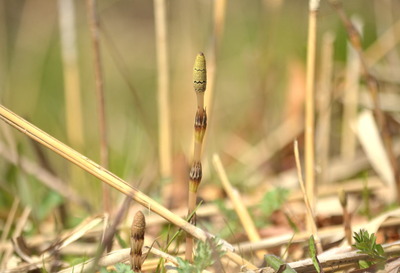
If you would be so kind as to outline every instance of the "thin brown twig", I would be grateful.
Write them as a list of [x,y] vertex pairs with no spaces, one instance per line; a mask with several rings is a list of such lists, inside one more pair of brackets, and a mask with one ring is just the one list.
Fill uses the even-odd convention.
[[94,260],[94,264],[97,264],[99,259],[100,259],[103,254],[104,251],[109,252],[111,251],[113,239],[118,226],[122,220],[123,217],[127,210],[128,210],[131,200],[127,195],[124,200],[124,201],[119,209],[117,214],[112,224],[108,227],[106,227],[106,229],[103,241],[99,244]]
[[315,218],[314,209],[311,205],[311,203],[307,194],[303,179],[302,171],[301,167],[297,140],[295,140],[294,145],[294,151],[297,170],[299,182],[303,195],[305,206],[306,204],[307,213],[306,215],[307,219],[311,219],[311,223],[310,230],[306,230],[314,236],[317,247],[318,253],[321,253],[322,251],[321,241],[317,233],[317,227],[315,222]]
[[339,193],[339,200],[342,207],[343,213],[343,223],[345,235],[345,238],[347,242],[347,244],[351,246],[352,244],[352,238],[351,219],[351,215],[348,209],[347,194],[342,188]]
[[392,139],[387,123],[385,115],[381,109],[378,96],[379,92],[379,85],[377,80],[370,71],[365,58],[362,46],[360,35],[356,28],[345,12],[340,1],[338,0],[331,0],[330,2],[338,14],[344,25],[347,31],[348,37],[351,44],[356,51],[360,60],[361,68],[362,73],[374,104],[374,112],[378,127],[382,137],[386,152],[389,158],[393,172],[397,188],[397,199],[400,203],[400,170],[397,163],[397,159],[392,144]]
[[[106,125],[105,100],[104,93],[104,89],[102,67],[102,62],[100,54],[99,31],[99,22],[95,4],[95,0],[87,0],[87,4],[88,16],[90,28],[94,59],[93,60],[94,66],[97,104],[98,116],[99,131],[100,137],[100,163],[104,168],[108,168],[108,156],[108,139]],[[102,184],[103,190],[103,207],[105,212],[110,213],[111,211],[111,197],[110,188],[104,183]]]

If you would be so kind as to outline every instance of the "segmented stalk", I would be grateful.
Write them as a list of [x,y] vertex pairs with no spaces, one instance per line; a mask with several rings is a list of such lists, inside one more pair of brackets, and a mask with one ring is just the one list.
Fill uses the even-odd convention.
[[[207,125],[207,115],[204,106],[204,93],[206,89],[207,78],[206,73],[206,61],[203,53],[199,53],[196,58],[193,70],[193,85],[197,98],[197,109],[194,124],[194,149],[193,160],[189,175],[189,190],[188,211],[188,215],[192,215],[193,212],[196,206],[197,190],[202,178],[202,166],[201,161],[202,145]],[[193,237],[188,234],[186,241],[186,260],[192,261],[193,243]],[[196,225],[196,216],[194,213],[190,221],[192,224]]]
[[140,211],[138,211],[135,215],[132,223],[131,230],[131,236],[130,240],[131,250],[130,255],[131,263],[131,267],[134,272],[141,272],[142,262],[143,264],[142,255],[142,249],[144,242],[144,238],[146,223],[144,214]]

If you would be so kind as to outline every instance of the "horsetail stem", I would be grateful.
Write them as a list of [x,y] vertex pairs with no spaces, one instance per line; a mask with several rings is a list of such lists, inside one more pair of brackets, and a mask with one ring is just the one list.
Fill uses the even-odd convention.
[[138,211],[135,215],[132,223],[131,230],[131,235],[130,240],[131,248],[130,255],[131,263],[131,267],[134,272],[141,272],[142,262],[143,264],[142,255],[142,249],[144,242],[145,229],[146,225],[145,218],[144,214],[140,211]]
[[[197,191],[202,178],[202,167],[201,160],[202,144],[206,130],[207,124],[207,115],[204,106],[204,93],[206,89],[207,78],[206,73],[206,61],[203,53],[199,53],[196,57],[193,69],[193,85],[197,100],[197,109],[194,124],[194,148],[193,161],[189,175],[189,187],[188,210],[188,215],[192,214],[196,207]],[[192,261],[193,243],[193,237],[187,234],[186,245],[186,260]],[[195,225],[196,219],[196,215],[194,214],[190,221]]]

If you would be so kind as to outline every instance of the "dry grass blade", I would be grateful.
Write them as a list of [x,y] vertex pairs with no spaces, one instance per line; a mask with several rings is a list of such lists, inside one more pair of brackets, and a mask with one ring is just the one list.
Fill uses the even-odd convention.
[[103,221],[105,217],[101,216],[95,216],[86,219],[71,231],[63,235],[59,242],[58,241],[59,246],[58,247],[59,249],[63,248],[79,239],[80,238]]
[[[16,225],[16,227],[12,235],[12,239],[14,243],[14,247],[16,244],[15,243],[17,239],[22,233],[23,229],[27,222],[29,216],[32,210],[30,207],[25,207],[24,211],[23,212]],[[20,251],[17,251],[20,249],[13,247],[15,248],[13,249],[8,249],[3,257],[2,264],[1,262],[0,269],[8,268],[6,266],[13,251],[15,250],[22,259],[30,263],[33,261],[30,257],[26,256],[24,252]]]
[[365,56],[367,61],[370,66],[374,66],[374,65],[394,48],[397,46],[400,41],[400,20],[398,20],[389,28],[370,46],[368,48],[365,52]]
[[88,272],[96,265],[101,266],[108,266],[113,265],[120,262],[123,262],[129,259],[130,248],[126,248],[126,249],[117,250],[109,253],[103,256],[95,263],[95,258],[90,259],[84,262],[65,269],[57,272],[60,273],[74,273],[79,272],[83,273]]
[[3,228],[2,229],[2,233],[1,237],[0,242],[3,243],[5,242],[8,236],[11,226],[14,221],[15,216],[17,208],[18,208],[20,201],[18,198],[15,198],[12,205],[10,212],[8,214],[6,222]]
[[[260,237],[257,230],[255,225],[247,209],[243,203],[236,189],[234,189],[229,180],[226,173],[219,156],[215,153],[213,156],[213,163],[216,170],[224,188],[228,196],[232,202],[235,210],[248,237],[251,242],[256,242],[260,240]],[[266,252],[257,252],[257,256],[261,259]]]
[[294,148],[295,158],[298,175],[299,182],[303,195],[304,200],[307,210],[307,218],[312,220],[311,223],[311,234],[313,234],[317,247],[318,253],[322,253],[322,248],[320,239],[317,233],[317,227],[315,221],[314,209],[313,208],[310,203],[309,197],[307,194],[303,179],[298,148],[297,139],[294,143]]

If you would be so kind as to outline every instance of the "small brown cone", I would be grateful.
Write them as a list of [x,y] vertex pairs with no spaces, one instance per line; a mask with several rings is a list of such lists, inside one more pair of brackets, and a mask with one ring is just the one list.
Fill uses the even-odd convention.
[[131,236],[130,240],[131,248],[130,256],[131,260],[131,266],[133,271],[136,272],[141,272],[142,260],[142,249],[144,242],[145,229],[146,225],[145,218],[144,214],[140,211],[138,211],[135,215],[132,223],[131,230]]

